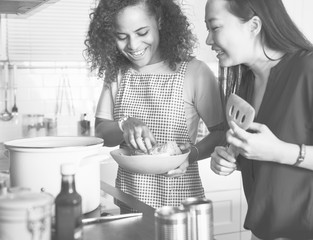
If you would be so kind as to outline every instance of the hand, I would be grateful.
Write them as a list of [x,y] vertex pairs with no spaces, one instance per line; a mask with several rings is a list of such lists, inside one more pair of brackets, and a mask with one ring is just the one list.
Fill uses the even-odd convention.
[[233,122],[230,122],[230,128],[226,134],[227,142],[232,145],[237,149],[238,153],[249,159],[267,161],[274,161],[274,156],[275,151],[281,142],[270,130],[266,125],[257,123],[252,123],[249,128],[253,133],[248,132],[242,129],[237,125]]
[[213,172],[219,175],[225,176],[229,175],[237,169],[237,166],[235,156],[234,158],[233,154],[229,154],[226,147],[218,146],[219,147],[215,147],[215,149],[211,156],[211,168]]
[[[186,173],[187,169],[189,166],[189,158],[187,157],[183,163],[178,167],[175,169],[171,170],[165,174],[164,174],[165,176],[174,178],[175,177],[179,177]],[[191,148],[191,144],[190,143],[186,143],[184,144],[179,144],[179,148],[183,151]]]
[[152,133],[145,123],[144,123],[140,120],[136,118],[130,117],[124,122],[123,127],[123,136],[126,143],[130,148],[139,149],[147,153],[152,147],[152,146],[156,144],[156,141]]

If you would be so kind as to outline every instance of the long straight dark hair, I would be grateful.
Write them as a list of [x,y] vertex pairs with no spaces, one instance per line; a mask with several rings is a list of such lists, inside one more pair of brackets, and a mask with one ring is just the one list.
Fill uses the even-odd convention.
[[[263,50],[266,57],[270,60],[276,60],[270,58],[266,53],[264,46],[266,46],[272,49],[280,51],[284,53],[293,53],[302,50],[313,51],[313,44],[308,40],[295,24],[287,12],[281,0],[226,0],[228,3],[228,8],[230,12],[245,22],[249,21],[254,16],[258,16],[262,22],[261,36],[263,43]],[[228,99],[229,94],[238,92],[242,77],[249,70],[247,66],[243,65],[238,65],[226,68],[220,68],[219,75],[219,79],[224,96],[224,102]],[[254,77],[250,73],[249,76]]]

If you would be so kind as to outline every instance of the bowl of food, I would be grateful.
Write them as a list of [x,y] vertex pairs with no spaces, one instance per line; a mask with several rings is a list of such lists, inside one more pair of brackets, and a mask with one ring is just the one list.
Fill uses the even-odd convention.
[[141,151],[125,148],[118,149],[110,152],[110,153],[113,158],[120,166],[126,170],[136,173],[147,174],[163,174],[180,166],[188,157],[190,150],[181,151],[175,142],[168,142],[164,144],[156,144],[150,152],[149,154]]

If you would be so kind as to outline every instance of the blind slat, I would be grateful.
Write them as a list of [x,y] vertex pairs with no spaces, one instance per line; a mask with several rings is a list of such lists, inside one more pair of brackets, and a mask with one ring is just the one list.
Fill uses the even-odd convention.
[[12,18],[7,19],[8,35],[8,56],[11,61],[29,61],[64,62],[71,61],[80,62],[84,62],[83,53],[85,47],[84,43],[90,20],[89,16],[91,9],[95,7],[95,0],[62,0],[27,18],[21,19]]

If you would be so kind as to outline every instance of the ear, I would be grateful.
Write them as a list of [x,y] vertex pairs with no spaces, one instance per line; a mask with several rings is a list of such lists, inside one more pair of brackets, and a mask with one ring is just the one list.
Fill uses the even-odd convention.
[[261,19],[257,16],[253,16],[249,21],[250,27],[251,34],[252,32],[255,36],[257,35],[261,32],[262,24],[262,23]]

